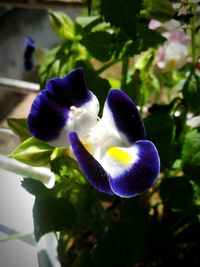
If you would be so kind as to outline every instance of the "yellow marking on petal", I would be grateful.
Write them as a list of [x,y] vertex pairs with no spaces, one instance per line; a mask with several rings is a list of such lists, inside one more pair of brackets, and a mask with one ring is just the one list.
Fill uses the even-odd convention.
[[172,59],[168,61],[167,64],[167,68],[171,69],[175,68],[175,67],[177,63],[178,62],[174,59]]
[[110,147],[107,152],[112,158],[116,160],[123,165],[127,166],[131,164],[132,162],[132,158],[131,154],[121,148],[117,147]]

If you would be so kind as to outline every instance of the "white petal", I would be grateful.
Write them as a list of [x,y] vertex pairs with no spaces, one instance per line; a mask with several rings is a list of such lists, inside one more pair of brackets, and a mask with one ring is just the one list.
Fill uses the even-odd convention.
[[123,174],[130,169],[133,164],[137,162],[138,158],[138,150],[137,146],[132,145],[134,146],[128,147],[110,147],[107,151],[105,155],[100,162],[103,167],[112,178],[118,177]]
[[68,115],[68,119],[66,124],[64,128],[60,131],[59,136],[56,140],[50,141],[48,143],[53,146],[59,146],[63,147],[64,143],[66,148],[69,144],[67,138],[68,138],[68,134],[70,131],[74,131],[78,133],[79,137],[81,138],[88,132],[90,128],[96,125],[98,121],[99,103],[97,98],[94,94],[90,92],[91,96],[90,100],[79,107],[71,106],[70,111]]
[[93,94],[91,92],[91,100],[85,103],[80,107],[76,108],[78,107],[73,106],[70,108],[71,110],[69,114],[69,118],[65,127],[68,131],[75,131],[77,132],[79,136],[81,136],[92,127],[96,124],[98,120],[99,104],[97,97]]

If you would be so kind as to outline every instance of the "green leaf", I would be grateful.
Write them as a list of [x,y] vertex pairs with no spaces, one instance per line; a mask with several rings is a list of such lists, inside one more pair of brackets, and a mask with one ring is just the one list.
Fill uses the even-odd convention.
[[152,141],[154,143],[158,150],[161,161],[161,170],[165,170],[165,169],[170,167],[173,162],[173,154],[174,140],[175,126],[174,121],[172,117],[169,113],[169,111],[164,111],[166,110],[161,111],[159,106],[158,105],[158,110],[155,111],[150,114],[144,121],[146,129],[147,135],[147,139]]
[[138,29],[139,39],[138,41],[139,43],[136,49],[137,49],[137,53],[138,52],[144,51],[151,47],[155,47],[166,40],[165,38],[161,36],[161,34],[153,30],[151,30],[149,29],[147,24],[141,23],[138,24]]
[[46,196],[50,190],[51,189],[46,189],[48,188],[44,186],[44,184],[31,178],[26,178],[22,180],[21,185],[23,188],[31,194],[38,197],[46,197]]
[[37,241],[39,241],[40,237],[45,234],[52,231],[60,231],[64,229],[73,229],[73,227],[76,223],[76,212],[73,205],[72,205],[70,201],[65,198],[60,198],[50,197],[42,198],[36,198],[35,201],[33,209],[34,229],[35,236]]
[[[199,208],[200,206],[200,181],[197,179],[195,180],[190,181],[192,185],[194,192],[194,199],[195,203]],[[200,210],[198,209],[199,211],[198,215],[200,215]]]
[[160,21],[164,22],[171,19],[173,16],[175,12],[175,11],[173,8],[172,3],[171,3],[167,0],[161,0],[163,1],[157,0],[144,0],[144,2],[143,4],[145,9],[146,9],[148,16],[150,19],[153,18]]
[[199,103],[200,95],[200,75],[196,73],[190,73],[190,74],[187,79],[185,79],[182,91],[188,108],[191,112],[195,113],[195,114],[200,112],[200,107]]
[[22,187],[32,194],[36,196],[35,202],[33,208],[34,231],[35,235],[37,241],[45,234],[52,231],[60,231],[64,229],[72,229],[76,224],[77,219],[76,216],[76,212],[71,202],[66,198],[57,196],[59,191],[55,186],[53,189],[48,189],[40,182],[34,180],[30,178],[25,178],[22,182]]
[[142,85],[142,81],[140,76],[140,72],[141,71],[137,70],[133,73],[129,73],[128,76],[127,82],[125,88],[124,86],[124,91],[133,99],[137,106],[138,105],[143,105],[143,94],[142,89],[143,89],[141,85]]
[[121,59],[125,57],[129,57],[133,56],[135,52],[135,48],[133,40],[129,39],[131,38],[123,31],[121,30],[113,34],[114,42],[114,57],[117,59]]
[[52,159],[52,154],[51,156],[51,164],[50,162],[51,167],[51,171],[58,176],[63,180],[65,178],[72,178],[74,182],[75,181],[81,183],[79,184],[83,184],[86,182],[82,175],[81,175],[77,161],[76,161],[68,156],[69,155],[62,155],[55,157],[57,158]]
[[21,141],[23,141],[31,136],[29,131],[28,128],[26,120],[27,119],[9,118],[8,117],[7,122],[9,127],[14,133],[20,137]]
[[93,262],[95,267],[110,266],[117,266],[115,267],[122,266],[131,267],[138,263],[145,254],[146,253],[147,239],[147,231],[146,224],[144,220],[139,218],[135,218],[130,220],[125,221],[121,221],[117,223],[113,223],[108,230],[108,231],[97,244],[94,249],[92,255]]
[[113,52],[112,34],[109,33],[104,31],[95,31],[97,32],[93,32],[87,35],[82,39],[82,43],[87,49],[92,56],[101,61],[107,61],[111,59]]
[[182,167],[184,172],[188,177],[193,178],[199,179],[200,177],[200,134],[198,130],[197,129],[187,133],[184,140],[182,152]]
[[79,34],[80,33],[84,38],[84,35],[91,33],[92,30],[97,26],[102,24],[103,22],[102,17],[98,16],[90,16],[88,17],[84,16],[82,17],[77,17],[75,27],[76,25],[76,31],[77,29]]
[[53,28],[59,37],[63,40],[70,40],[74,39],[74,27],[73,22],[68,15],[63,12],[57,11],[49,11],[49,16],[51,24]]
[[56,59],[57,55],[58,52],[59,54],[60,46],[58,46],[48,52],[47,53],[43,61],[39,67],[38,71],[41,87],[42,89],[46,87],[45,86],[49,78],[49,71],[53,64]]
[[164,204],[168,208],[173,210],[174,211],[179,211],[188,213],[191,209],[194,204],[193,198],[194,192],[191,182],[185,177],[178,177],[174,178],[170,178],[162,180],[162,182],[160,186],[160,195]]
[[54,77],[64,77],[65,75],[76,67],[77,61],[82,60],[86,60],[88,56],[88,54],[86,48],[78,42],[74,41],[75,42],[65,42],[55,48],[49,52],[45,58],[44,62],[41,65],[39,69],[39,73],[41,84],[42,82],[42,87],[45,88],[45,86],[48,80]]
[[146,51],[141,54],[137,60],[136,65],[135,63],[134,68],[145,72],[146,73],[148,72],[149,73],[151,72],[152,64],[154,63],[155,57],[155,51],[151,49],[150,49]]
[[102,0],[101,3],[101,11],[102,15],[106,18],[104,19],[112,24],[111,25],[118,27],[123,30],[133,39],[135,39],[137,30],[136,31],[137,23],[137,19],[141,6],[141,0],[136,1],[124,0]]
[[27,139],[16,148],[10,155],[10,157],[15,158],[15,159],[28,165],[35,166],[44,166],[49,163],[50,159],[50,156],[53,151],[54,147],[50,146],[50,145],[39,140],[33,137],[31,137]]

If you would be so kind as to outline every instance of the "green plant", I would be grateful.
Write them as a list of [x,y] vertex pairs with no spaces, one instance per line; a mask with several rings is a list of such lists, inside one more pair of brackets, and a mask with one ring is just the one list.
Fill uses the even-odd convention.
[[[73,22],[66,14],[52,11],[49,14],[52,25],[61,40],[60,45],[50,51],[38,70],[42,89],[50,78],[63,76],[77,67],[83,67],[87,86],[97,95],[101,105],[105,100],[110,87],[120,88],[133,99],[138,106],[143,117],[148,139],[156,145],[161,159],[161,171],[158,181],[150,190],[134,198],[126,199],[100,193],[92,188],[87,182],[80,171],[76,162],[68,157],[65,148],[56,148],[29,136],[25,123],[18,119],[9,120],[10,126],[24,141],[10,156],[33,166],[43,166],[47,164],[56,175],[56,183],[52,189],[48,189],[41,183],[30,178],[23,179],[22,186],[35,196],[33,215],[36,240],[49,231],[60,232],[58,247],[59,258],[63,266],[114,266],[166,266],[170,263],[187,266],[198,266],[200,262],[199,252],[200,204],[200,107],[199,102],[200,96],[199,45],[197,41],[199,37],[199,24],[198,1],[177,1],[176,9],[172,6],[173,1],[149,0],[139,1],[123,0],[86,0],[89,16],[78,16]],[[163,33],[169,32],[165,23],[173,18],[179,23],[178,27],[187,38],[187,42],[176,38],[172,49],[171,43],[174,39],[165,39]],[[177,46],[185,53],[185,59],[176,57],[180,50],[174,54],[174,59],[168,53],[169,46],[172,53]],[[159,20],[160,24],[156,31],[149,29],[149,23],[151,19]],[[162,45],[161,58],[163,64],[159,65],[159,50]]]

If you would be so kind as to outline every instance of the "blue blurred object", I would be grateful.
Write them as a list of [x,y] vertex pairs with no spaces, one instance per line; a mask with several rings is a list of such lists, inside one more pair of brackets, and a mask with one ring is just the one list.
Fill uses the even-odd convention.
[[25,46],[24,57],[23,55],[24,59],[24,64],[25,70],[29,71],[33,68],[34,64],[33,53],[34,55],[35,47],[35,43],[33,39],[29,37],[28,36],[25,40]]

